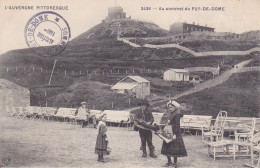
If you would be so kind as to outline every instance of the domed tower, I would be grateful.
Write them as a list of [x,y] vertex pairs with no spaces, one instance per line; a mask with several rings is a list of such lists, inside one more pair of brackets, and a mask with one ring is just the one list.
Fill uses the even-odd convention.
[[114,6],[116,7],[112,7],[108,8],[108,14],[107,18],[108,20],[117,19],[124,19],[126,18],[126,14],[127,13],[123,12],[123,8],[119,6]]

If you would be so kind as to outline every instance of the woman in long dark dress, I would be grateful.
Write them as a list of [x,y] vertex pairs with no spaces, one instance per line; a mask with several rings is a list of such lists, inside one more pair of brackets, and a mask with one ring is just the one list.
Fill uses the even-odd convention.
[[[167,144],[164,140],[163,142],[161,152],[163,155],[167,156],[168,162],[163,166],[173,166],[177,167],[177,158],[179,157],[183,157],[187,156],[187,153],[185,147],[184,142],[181,135],[180,122],[180,117],[182,117],[180,104],[175,101],[169,101],[167,104],[168,109],[163,115],[161,120],[161,124],[168,124],[166,123],[170,120],[169,126],[170,124],[172,127],[172,133],[176,135],[176,139],[168,143]],[[172,163],[171,158],[172,157],[174,157],[174,163]]]

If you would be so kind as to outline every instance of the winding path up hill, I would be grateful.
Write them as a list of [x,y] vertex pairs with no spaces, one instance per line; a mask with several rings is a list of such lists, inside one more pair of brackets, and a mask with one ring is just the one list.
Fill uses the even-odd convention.
[[237,55],[246,55],[250,54],[254,52],[260,52],[260,47],[256,47],[248,50],[246,51],[219,51],[201,52],[196,52],[186,47],[182,46],[178,44],[165,44],[157,45],[149,44],[145,44],[142,46],[129,41],[128,39],[122,38],[116,38],[120,41],[122,41],[127,44],[128,44],[133,47],[138,48],[136,47],[154,48],[158,49],[165,48],[176,48],[191,54],[197,57],[210,56],[220,56]]
[[[175,95],[174,97],[168,98],[162,99],[164,100],[156,101],[152,102],[151,105],[154,106],[157,104],[160,104],[168,101],[173,99],[177,99],[183,96],[185,96],[193,93],[198,92],[205,89],[217,86],[217,85],[221,84],[229,79],[230,76],[235,73],[243,72],[246,71],[242,68],[246,65],[251,61],[253,60],[251,59],[249,60],[243,61],[235,65],[233,69],[227,71],[215,78],[204,82],[196,85],[195,87],[182,93]],[[128,109],[128,111],[133,111],[139,109],[139,107],[135,107],[135,108]],[[253,70],[260,70],[260,68],[256,69],[251,69]],[[247,69],[247,71],[250,70],[250,69]]]

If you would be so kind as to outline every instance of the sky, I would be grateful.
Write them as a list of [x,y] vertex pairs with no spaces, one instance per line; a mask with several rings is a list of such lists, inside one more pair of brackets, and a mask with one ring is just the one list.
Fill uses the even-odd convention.
[[[47,10],[41,9],[36,9],[36,6],[68,6],[68,10],[56,10],[54,11],[62,16],[69,24],[71,31],[71,40],[99,23],[107,16],[108,8],[116,5],[122,7],[127,16],[131,16],[132,19],[136,19],[150,21],[158,25],[162,28],[169,30],[170,25],[175,22],[184,22],[191,23],[195,22],[195,24],[204,25],[215,28],[215,32],[231,32],[240,33],[252,30],[260,30],[260,9],[260,0],[115,0],[45,0],[0,0],[0,54],[4,53],[10,50],[19,49],[28,47],[25,41],[24,34],[25,25],[34,14]],[[11,10],[7,8],[10,6],[34,6],[34,10]],[[195,7],[206,8],[219,7],[223,7],[225,11],[211,11],[195,10]],[[166,10],[168,8],[190,8],[189,12],[185,10],[180,11]],[[143,8],[150,7],[152,10],[141,10],[142,6]],[[159,8],[164,8],[165,10],[159,10]]]

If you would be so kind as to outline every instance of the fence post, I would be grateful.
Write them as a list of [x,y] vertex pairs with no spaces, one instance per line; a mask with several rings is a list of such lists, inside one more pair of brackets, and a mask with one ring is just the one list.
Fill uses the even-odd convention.
[[6,72],[7,70],[7,74],[9,70],[7,66]]
[[133,68],[133,73],[135,73],[135,70]]
[[47,108],[47,91],[45,89],[45,96],[46,106]]
[[33,68],[33,72],[35,70],[34,66]]
[[129,97],[129,101],[128,102],[130,107],[131,103],[131,99]]
[[42,72],[42,67],[41,69],[41,74]]
[[114,104],[112,100],[112,109],[114,109]]
[[64,72],[65,76],[66,74],[66,69]]

